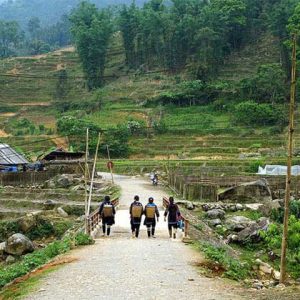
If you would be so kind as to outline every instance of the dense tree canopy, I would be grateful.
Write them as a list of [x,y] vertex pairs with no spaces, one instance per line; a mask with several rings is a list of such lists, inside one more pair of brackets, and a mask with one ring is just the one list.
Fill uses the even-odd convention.
[[87,84],[89,89],[93,89],[99,87],[103,84],[103,78],[107,51],[110,37],[113,32],[113,26],[109,10],[104,9],[102,10],[98,10],[95,5],[87,2],[82,2],[78,8],[74,10],[70,18],[72,24],[71,29],[79,56],[87,79]]
[[22,34],[19,27],[17,23],[13,21],[4,21],[0,20],[0,58],[3,58],[8,57],[14,54],[17,46],[18,44],[22,39]]

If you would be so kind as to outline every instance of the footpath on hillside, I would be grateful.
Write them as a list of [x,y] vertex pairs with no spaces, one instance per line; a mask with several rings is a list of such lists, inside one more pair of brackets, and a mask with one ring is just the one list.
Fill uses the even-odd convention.
[[[163,221],[162,198],[166,193],[158,186],[153,186],[146,180],[140,178],[117,176],[116,183],[120,185],[122,190],[119,209],[116,216],[116,224],[113,228],[111,237],[107,238],[99,237],[94,245],[75,250],[70,254],[78,259],[72,263],[63,266],[57,270],[45,276],[34,293],[25,298],[29,300],[54,299],[60,300],[89,299],[177,299],[225,300],[245,299],[241,289],[221,279],[210,279],[199,274],[196,265],[203,260],[200,253],[180,241],[180,239],[170,240],[167,233],[167,225]],[[135,194],[140,196],[141,201],[146,205],[148,197],[153,196],[161,211],[161,216],[157,229],[157,239],[147,238],[144,226],[143,225],[139,239],[132,239],[130,232],[128,208]]]

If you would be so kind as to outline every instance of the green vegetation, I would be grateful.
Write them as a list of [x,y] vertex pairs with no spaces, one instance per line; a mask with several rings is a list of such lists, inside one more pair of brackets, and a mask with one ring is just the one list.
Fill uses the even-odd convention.
[[[300,274],[300,270],[299,266],[300,260],[300,223],[299,219],[292,214],[289,219],[288,237],[287,266],[287,270],[291,275],[291,276],[295,278],[299,278]],[[282,239],[283,225],[276,223],[271,224],[266,232],[262,232],[260,233],[265,243],[265,247],[270,251],[272,251],[275,253],[280,253]],[[276,263],[279,264],[279,258]]]
[[51,272],[55,271],[58,267],[53,267],[38,274],[34,274],[24,281],[19,282],[13,285],[13,287],[8,287],[1,290],[0,295],[1,299],[4,300],[9,300],[13,299],[18,300],[22,299],[27,295],[31,293],[36,287],[41,279]]
[[78,233],[75,237],[75,245],[77,246],[86,245],[90,245],[94,243],[94,241],[89,235],[82,233]]
[[[4,132],[1,142],[7,142],[17,147],[28,157],[34,157],[53,147],[64,146],[79,150],[84,149],[86,126],[91,130],[91,151],[95,148],[98,131],[102,131],[101,157],[106,157],[106,143],[111,148],[112,158],[131,158],[133,162],[125,162],[128,166],[136,160],[166,159],[181,160],[189,159],[215,161],[218,166],[224,161],[228,164],[244,165],[248,172],[256,172],[258,164],[284,160],[286,154],[283,148],[285,142],[289,71],[289,46],[287,42],[291,30],[286,25],[297,28],[297,17],[292,17],[295,13],[296,1],[277,0],[273,2],[242,0],[201,2],[194,0],[175,0],[166,5],[165,1],[149,1],[145,6],[133,5],[120,7],[116,9],[101,9],[87,3],[80,5],[72,14],[71,21],[78,53],[72,47],[37,57],[24,57],[2,60],[0,65],[1,107],[4,103],[0,116],[1,128]],[[44,23],[35,18],[28,18],[28,38],[41,40],[41,32],[46,32]],[[36,135],[47,141],[34,143]],[[278,19],[279,10],[285,6],[285,13]],[[65,138],[55,139],[56,132]],[[99,58],[96,65],[93,55]],[[106,20],[105,24],[100,22],[99,18]],[[66,31],[67,25],[60,25]],[[87,69],[91,77],[86,77]],[[87,16],[85,24],[83,14]],[[266,136],[275,137],[269,140]],[[101,38],[104,42],[99,46]],[[283,64],[278,63],[282,58]]]
[[36,251],[23,257],[21,261],[16,263],[12,265],[1,268],[0,273],[0,288],[4,287],[8,283],[17,278],[25,275],[31,271],[45,264],[57,255],[65,253],[71,249],[71,240],[63,240],[61,241],[56,241],[48,245],[44,249]]
[[72,24],[71,30],[82,65],[87,81],[87,85],[90,90],[101,87],[103,84],[103,78],[107,52],[110,38],[113,30],[110,14],[108,10],[97,10],[96,6],[87,2],[82,2],[77,9],[73,11],[70,17],[70,20]]
[[24,256],[17,262],[11,265],[1,268],[0,273],[0,289],[15,279],[19,277],[23,276],[27,274],[31,271],[47,263],[52,259],[58,255],[65,253],[73,248],[73,245],[77,246],[82,245],[91,245],[94,241],[90,237],[82,233],[78,233],[72,238],[64,239],[59,241],[55,241],[47,245],[44,249],[38,250],[30,254]]
[[242,263],[237,259],[232,258],[231,256],[227,254],[226,249],[221,247],[217,247],[209,244],[202,243],[199,247],[201,251],[203,251],[207,259],[212,260],[210,261],[218,263],[224,268],[225,272],[223,274],[224,277],[236,280],[242,280],[249,276],[250,274],[250,267],[247,262]]

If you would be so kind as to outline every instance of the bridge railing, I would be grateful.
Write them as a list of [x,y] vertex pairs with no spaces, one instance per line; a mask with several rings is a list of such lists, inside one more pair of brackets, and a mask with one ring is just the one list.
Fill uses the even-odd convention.
[[[96,230],[98,225],[101,223],[102,219],[99,213],[100,206],[95,211],[90,214],[88,218],[88,234],[91,235]],[[114,206],[117,207],[118,207],[119,203],[119,199],[118,198],[111,201]]]
[[[190,224],[189,220],[181,214],[181,219],[183,220],[184,224],[184,236],[187,237],[188,237],[189,230]],[[163,203],[164,209],[165,207],[166,209],[169,204],[170,203],[167,197],[163,197]]]

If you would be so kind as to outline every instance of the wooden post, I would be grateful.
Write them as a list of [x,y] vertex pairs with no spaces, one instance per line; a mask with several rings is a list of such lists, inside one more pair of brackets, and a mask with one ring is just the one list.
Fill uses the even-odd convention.
[[92,196],[93,186],[94,179],[96,168],[97,159],[99,146],[100,145],[101,133],[99,133],[98,138],[94,160],[92,173],[90,186],[88,202],[88,208],[87,210],[89,215],[90,213],[90,209]]
[[292,165],[293,145],[294,123],[295,97],[296,87],[296,35],[293,39],[292,64],[291,81],[290,104],[289,122],[288,143],[288,153],[287,166],[286,185],[285,198],[284,215],[283,232],[281,253],[280,276],[280,283],[284,283],[286,279],[286,256],[287,248],[288,230],[289,208],[290,197],[291,183],[291,171]]
[[[112,168],[110,163],[109,166],[109,167],[111,175],[112,180],[112,184],[114,184],[114,180]],[[109,147],[110,146],[106,145],[107,147],[107,152],[109,162],[111,159],[110,158],[110,154]]]
[[186,237],[188,237],[189,225],[189,221],[185,219],[184,222],[185,222],[184,235]]
[[87,181],[88,175],[88,159],[89,135],[89,130],[87,127],[86,134],[86,144],[85,161],[84,177],[85,179],[85,233],[88,234],[89,230],[89,226],[88,221],[89,223],[88,216],[88,194],[87,190],[88,186],[88,179]]

